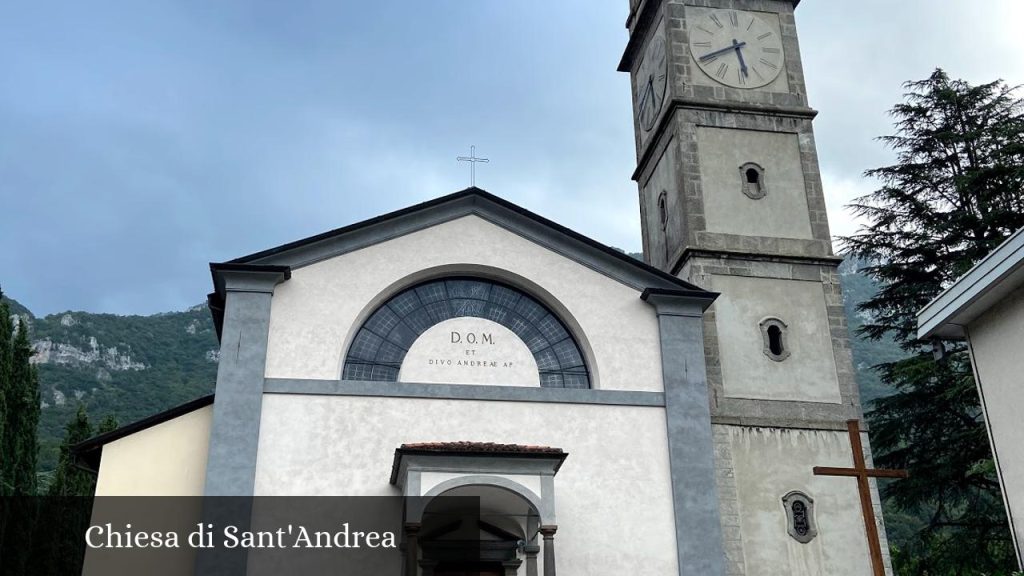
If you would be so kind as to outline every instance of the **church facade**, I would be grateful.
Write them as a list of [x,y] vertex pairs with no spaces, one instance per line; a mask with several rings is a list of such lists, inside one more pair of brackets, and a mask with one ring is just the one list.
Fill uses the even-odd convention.
[[[872,561],[871,540],[884,537],[876,490],[861,500],[854,479],[815,474],[815,467],[846,468],[856,461],[846,421],[862,418],[830,238],[793,20],[795,2],[778,0],[632,1],[629,19],[630,40],[619,67],[633,78],[639,190],[645,262],[640,262],[475,187],[373,219],[211,267],[214,289],[209,301],[222,346],[215,395],[79,445],[80,459],[98,469],[97,495],[318,496],[406,496],[473,495],[488,515],[473,537],[487,543],[487,561],[467,568],[445,553],[444,534],[425,528],[424,508],[403,510],[403,574],[538,574],[823,575],[878,575],[888,558]],[[877,509],[877,537],[865,525],[864,506]]]

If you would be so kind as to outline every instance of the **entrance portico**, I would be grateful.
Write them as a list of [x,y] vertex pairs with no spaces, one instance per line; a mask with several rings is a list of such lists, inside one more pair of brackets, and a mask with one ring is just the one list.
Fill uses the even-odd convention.
[[[405,572],[407,576],[450,576],[468,574],[488,574],[540,576],[555,576],[555,534],[557,530],[554,500],[554,476],[568,454],[557,448],[474,442],[440,442],[432,443],[404,444],[395,451],[391,483],[401,488],[407,498],[404,512]],[[543,572],[538,571],[538,561],[543,562]],[[543,552],[538,542],[543,539]]]

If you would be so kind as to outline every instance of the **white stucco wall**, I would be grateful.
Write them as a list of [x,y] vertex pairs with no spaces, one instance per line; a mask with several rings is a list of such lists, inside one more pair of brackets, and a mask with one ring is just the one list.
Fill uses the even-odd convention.
[[[794,134],[703,127],[697,129],[697,138],[707,231],[741,235],[806,239],[812,238],[804,177],[801,162],[798,135]],[[740,167],[749,162],[758,163],[765,171],[766,197],[752,200],[743,193]]]
[[203,493],[213,407],[207,406],[109,443],[103,447],[96,489],[96,496],[201,496]]
[[387,296],[402,287],[395,284],[440,266],[453,273],[469,273],[486,267],[531,279],[566,309],[591,347],[596,364],[591,364],[593,385],[606,389],[662,391],[658,326],[653,309],[639,299],[639,292],[477,216],[470,215],[292,271],[292,278],[277,287],[273,296],[266,373],[271,378],[337,379],[340,375],[345,348],[366,315]]
[[[861,576],[872,573],[856,478],[813,476],[813,466],[849,467],[853,465],[851,447],[846,432],[790,430],[726,426],[733,458],[746,576],[774,576],[782,574],[789,576]],[[810,543],[802,544],[788,535],[786,514],[782,501],[783,496],[793,490],[802,491],[814,499],[814,516],[819,534]]]
[[[718,339],[724,391],[727,396],[740,398],[840,403],[841,398],[823,289],[820,282],[732,276],[711,276],[712,289],[722,294],[713,305]],[[787,324],[786,345],[792,354],[780,363],[763,354],[764,342],[759,322],[766,317],[777,317]]]
[[976,375],[985,408],[986,419],[1003,487],[1003,491],[1018,546],[1024,541],[1024,426],[1020,425],[1020,416],[1024,408],[1024,357],[1021,353],[1021,344],[1024,340],[1024,288],[1021,288],[970,324],[968,332]]
[[664,411],[660,408],[563,404],[268,394],[264,396],[256,480],[256,495],[388,495],[400,492],[388,483],[395,449],[404,443],[431,441],[484,441],[555,446],[570,454],[555,478],[556,511],[559,528],[556,538],[558,565],[572,574],[677,574],[673,512]]

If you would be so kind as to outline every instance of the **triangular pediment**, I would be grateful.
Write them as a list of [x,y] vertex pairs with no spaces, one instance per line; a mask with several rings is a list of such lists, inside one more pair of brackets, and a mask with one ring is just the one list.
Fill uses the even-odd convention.
[[696,296],[713,294],[661,271],[603,244],[478,188],[472,187],[449,195],[314,236],[248,255],[226,263],[226,267],[249,266],[265,266],[284,267],[293,270],[470,215],[477,216],[638,290],[655,289],[691,292]]

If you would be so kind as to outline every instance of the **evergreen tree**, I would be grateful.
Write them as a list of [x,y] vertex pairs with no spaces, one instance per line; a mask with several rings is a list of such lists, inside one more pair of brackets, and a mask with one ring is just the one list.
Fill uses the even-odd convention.
[[70,451],[70,447],[91,437],[93,432],[84,406],[80,404],[75,417],[66,426],[65,436],[61,444],[58,465],[47,491],[48,496],[92,496],[95,485],[95,478],[93,474],[76,466]]
[[10,491],[7,483],[9,462],[7,457],[6,426],[8,415],[7,403],[11,393],[12,383],[11,379],[12,347],[12,330],[10,318],[10,309],[0,289],[0,497],[7,495]]
[[28,334],[28,324],[22,320],[18,325],[13,343],[11,377],[11,393],[8,397],[8,415],[5,439],[10,438],[6,458],[11,468],[8,481],[13,495],[35,495],[37,486],[36,466],[37,452],[37,428],[40,412],[40,397],[37,372],[30,362],[32,351]]
[[[883,496],[903,511],[922,517],[925,526],[912,541],[901,543],[899,572],[919,574],[997,574],[1009,572],[1015,562],[980,405],[965,347],[960,342],[921,342],[916,337],[916,313],[1024,223],[1024,113],[1013,89],[999,81],[976,86],[951,78],[938,69],[927,80],[906,83],[905,100],[891,109],[897,133],[880,139],[896,152],[896,164],[865,172],[880,182],[881,188],[857,200],[851,208],[867,222],[855,235],[840,239],[850,255],[869,261],[866,271],[882,285],[876,296],[858,306],[872,318],[860,331],[872,340],[891,334],[909,355],[908,359],[877,366],[883,380],[897,390],[893,396],[877,401],[869,415],[877,464],[910,469],[911,478],[885,485]],[[941,362],[933,356],[933,346],[946,352]]]
[[4,541],[8,504],[4,497],[11,493],[11,488],[7,482],[11,463],[8,457],[7,442],[8,433],[11,429],[7,426],[8,414],[8,401],[11,395],[12,385],[11,375],[12,353],[12,330],[9,307],[0,290],[0,547]]
[[30,574],[33,538],[38,502],[34,499],[37,489],[36,463],[37,455],[37,428],[40,412],[40,398],[37,373],[30,361],[32,353],[28,334],[29,328],[26,321],[18,321],[12,345],[9,382],[5,390],[6,402],[6,412],[3,442],[5,458],[4,482],[8,488],[4,509],[2,550],[4,573],[13,575]]
[[93,474],[75,466],[70,447],[92,436],[93,431],[84,406],[80,404],[75,417],[65,426],[65,435],[61,445],[59,462],[52,481],[47,490],[47,496],[42,503],[40,518],[46,519],[36,523],[36,533],[34,539],[36,558],[32,567],[41,574],[77,574],[81,572],[85,551],[83,536],[89,525],[95,482]]

